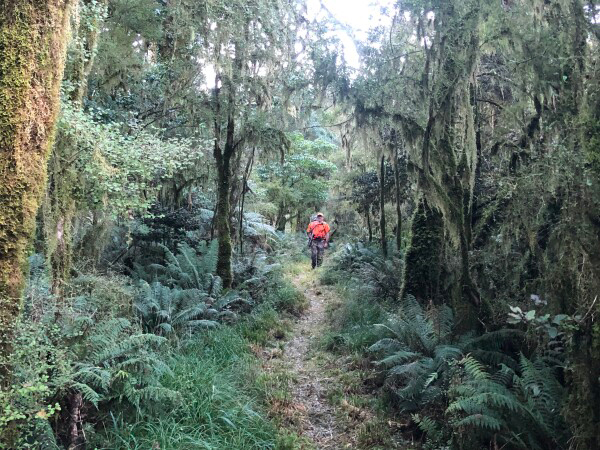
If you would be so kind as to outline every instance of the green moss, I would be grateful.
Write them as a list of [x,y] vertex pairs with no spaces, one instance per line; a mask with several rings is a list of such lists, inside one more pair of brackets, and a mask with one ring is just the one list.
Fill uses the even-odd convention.
[[583,116],[583,132],[584,138],[582,141],[586,156],[597,176],[600,176],[600,92],[590,92],[589,98],[588,100],[590,104],[586,106]]
[[7,374],[6,357],[10,351],[14,324],[21,308],[21,293],[27,252],[35,225],[35,218],[41,194],[45,186],[46,164],[58,108],[58,98],[64,60],[65,44],[67,35],[69,0],[53,0],[45,2],[30,1],[4,3],[0,8],[0,175],[2,181],[0,189],[0,300],[0,373]]
[[569,391],[564,413],[568,421],[573,426],[573,433],[577,438],[579,448],[593,449],[600,448],[600,387],[598,381],[600,377],[600,325],[592,318],[600,313],[600,306],[596,306],[581,327],[574,335],[570,350],[571,364],[567,373],[567,379]]
[[219,178],[218,183],[219,187],[218,194],[218,202],[215,217],[215,226],[218,236],[218,251],[217,274],[222,278],[224,288],[231,287],[233,279],[232,267],[231,266],[232,250],[231,233],[229,221],[230,213],[230,203],[229,199],[230,193],[230,182],[231,176],[228,164],[219,167]]
[[72,239],[72,222],[75,211],[75,199],[73,193],[73,187],[78,185],[80,174],[72,167],[65,166],[64,161],[72,160],[78,150],[76,141],[59,126],[56,141],[53,150],[53,155],[48,166],[49,174],[48,191],[42,207],[45,239],[45,252],[48,259],[52,277],[52,291],[57,297],[61,296],[63,285],[68,281],[72,263],[73,250]]
[[412,220],[410,239],[410,244],[406,251],[401,296],[412,294],[420,301],[439,300],[439,286],[442,262],[444,225],[441,213],[428,205],[427,200],[421,199]]

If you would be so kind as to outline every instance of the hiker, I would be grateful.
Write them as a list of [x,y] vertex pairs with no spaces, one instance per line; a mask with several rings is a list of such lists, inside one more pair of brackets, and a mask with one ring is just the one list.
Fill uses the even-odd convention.
[[318,212],[315,220],[308,225],[307,232],[309,239],[309,246],[311,250],[312,269],[318,266],[321,266],[323,259],[324,249],[328,247],[328,243],[330,238],[330,226],[325,222],[323,213]]

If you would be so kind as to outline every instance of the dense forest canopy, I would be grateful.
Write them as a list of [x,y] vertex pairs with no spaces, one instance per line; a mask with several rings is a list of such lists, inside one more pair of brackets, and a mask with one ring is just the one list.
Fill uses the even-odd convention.
[[[334,2],[295,0],[6,0],[0,10],[0,448],[329,448],[312,441],[281,410],[294,408],[282,389],[293,375],[269,375],[259,361],[293,333],[293,322],[310,308],[294,277],[310,270],[303,230],[320,210],[333,229],[324,267],[306,276],[340,294],[340,303],[330,307],[327,333],[316,337],[329,356],[346,364],[378,406],[376,425],[361,428],[352,448],[573,448],[600,449],[600,180],[600,7],[592,0],[402,0],[372,7],[373,27],[359,32],[335,15]],[[350,408],[354,420],[368,421]]]

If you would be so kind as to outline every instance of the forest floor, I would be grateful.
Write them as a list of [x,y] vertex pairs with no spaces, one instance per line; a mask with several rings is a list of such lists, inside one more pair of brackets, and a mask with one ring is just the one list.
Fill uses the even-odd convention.
[[301,437],[300,449],[353,449],[398,448],[389,444],[389,423],[378,417],[373,408],[375,397],[365,389],[364,374],[359,362],[349,356],[340,356],[323,349],[322,340],[330,328],[330,315],[342,301],[332,287],[321,285],[317,277],[319,270],[311,271],[302,266],[290,279],[299,291],[304,294],[309,303],[304,313],[293,325],[288,339],[279,348],[263,354],[264,363],[263,368],[274,377],[286,380],[285,394],[273,397],[270,402],[272,416],[284,426],[292,430]]

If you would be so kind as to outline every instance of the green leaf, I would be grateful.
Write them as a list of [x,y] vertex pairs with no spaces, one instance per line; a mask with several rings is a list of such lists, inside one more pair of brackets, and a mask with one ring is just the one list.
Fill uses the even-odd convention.
[[552,323],[557,324],[555,325],[560,325],[561,322],[569,317],[568,315],[564,314],[558,314],[553,318]]

